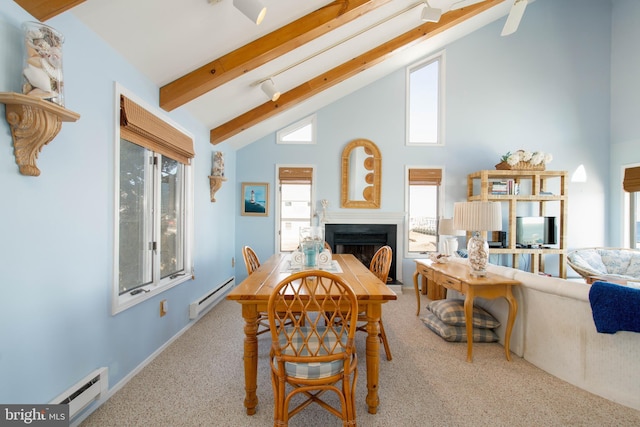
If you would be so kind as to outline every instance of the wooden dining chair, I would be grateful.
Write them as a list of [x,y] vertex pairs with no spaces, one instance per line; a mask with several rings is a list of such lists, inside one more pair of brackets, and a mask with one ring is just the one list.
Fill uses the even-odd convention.
[[256,269],[260,267],[260,262],[258,256],[252,248],[248,246],[243,246],[242,253],[245,265],[248,275],[251,275]]
[[[343,426],[356,426],[355,394],[357,378],[357,358],[355,346],[355,336],[358,311],[357,299],[353,289],[338,276],[322,270],[307,270],[288,276],[277,285],[270,296],[267,310],[272,340],[270,363],[272,383],[274,394],[274,426],[288,426],[288,420],[312,403],[316,403],[343,421]],[[332,406],[320,397],[329,390],[339,396],[340,408]],[[296,399],[294,408],[289,408],[292,397],[301,395],[307,399],[301,402]],[[340,322],[336,320],[345,318],[346,322]]]
[[[369,269],[373,273],[386,285],[392,259],[392,250],[390,246],[387,245],[380,248],[374,255],[370,263]],[[384,347],[387,360],[392,360],[392,357],[384,328],[382,317],[379,322],[379,338]],[[358,318],[358,322],[366,322],[367,320],[366,313],[360,312]],[[367,332],[366,328],[366,324],[357,327],[357,330]]]
[[[260,262],[258,257],[254,250],[249,246],[243,246],[242,253],[245,265],[248,275],[251,275],[254,271],[260,267]],[[265,312],[258,312],[258,328],[257,335],[260,335],[269,332],[269,327],[267,313]]]

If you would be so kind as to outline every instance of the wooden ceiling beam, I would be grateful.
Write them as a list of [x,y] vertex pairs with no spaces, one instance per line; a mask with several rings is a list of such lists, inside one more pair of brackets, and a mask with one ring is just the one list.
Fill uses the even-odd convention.
[[304,44],[391,1],[389,0],[336,0],[323,7],[262,37],[212,61],[160,88],[160,107],[168,112],[187,103],[225,83],[274,59]]
[[14,0],[14,2],[21,6],[26,11],[40,21],[45,21],[74,7],[84,2],[86,0]]
[[279,113],[284,111],[309,98],[383,61],[400,51],[434,36],[503,2],[505,0],[485,0],[487,1],[444,13],[438,23],[425,23],[318,76],[282,94],[276,102],[269,101],[215,128],[210,131],[210,142],[215,145]]

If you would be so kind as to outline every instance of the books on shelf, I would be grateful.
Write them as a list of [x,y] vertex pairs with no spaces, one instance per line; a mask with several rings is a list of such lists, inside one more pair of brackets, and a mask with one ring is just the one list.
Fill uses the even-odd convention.
[[490,193],[493,195],[519,195],[519,184],[512,179],[502,181],[492,181],[490,184]]

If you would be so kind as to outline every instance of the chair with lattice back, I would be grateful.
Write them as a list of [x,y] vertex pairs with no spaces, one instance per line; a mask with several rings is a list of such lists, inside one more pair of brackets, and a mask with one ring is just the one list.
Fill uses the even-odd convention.
[[[386,285],[392,259],[392,250],[390,246],[387,245],[380,248],[374,255],[370,263],[369,269],[373,273]],[[379,337],[384,347],[387,359],[392,361],[392,357],[383,324],[382,317],[379,322]],[[366,313],[360,312],[358,318],[358,322],[366,322],[367,320]],[[357,330],[367,332],[366,328],[366,324],[358,326]]]
[[[243,246],[242,253],[245,265],[248,275],[251,275],[254,271],[260,267],[260,262],[258,256],[252,248],[248,246]],[[266,312],[258,312],[258,328],[257,335],[260,335],[269,332],[269,328],[267,316]]]
[[[343,426],[356,426],[355,395],[357,376],[357,359],[355,345],[355,336],[358,311],[357,297],[351,287],[338,276],[326,271],[316,270],[307,270],[288,276],[277,285],[270,296],[267,310],[271,332],[272,344],[270,361],[274,394],[274,426],[287,426],[290,418],[312,403],[316,403],[343,421]],[[322,395],[328,391],[335,393],[340,400],[340,409],[326,402]],[[291,398],[300,394],[307,398],[301,402]],[[293,401],[296,406],[292,409],[288,408]],[[342,322],[337,319],[347,320]]]

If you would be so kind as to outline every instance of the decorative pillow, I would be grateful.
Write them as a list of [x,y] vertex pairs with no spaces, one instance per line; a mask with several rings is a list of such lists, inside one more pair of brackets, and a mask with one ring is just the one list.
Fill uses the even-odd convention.
[[636,278],[640,279],[640,255],[634,254],[634,255],[631,259],[628,267],[626,273],[626,275]]
[[[427,309],[437,316],[443,323],[453,326],[465,326],[464,301],[459,299],[444,299],[430,302],[427,306]],[[500,326],[500,322],[485,310],[478,306],[474,306],[473,311],[473,324],[474,328],[483,328],[492,329]]]
[[602,262],[606,267],[608,274],[614,274],[623,275],[627,274],[628,267],[632,256],[632,254],[630,251],[620,250],[612,250],[603,249],[599,250]]
[[[447,341],[452,342],[467,342],[466,328],[463,326],[454,326],[448,325],[443,322],[435,315],[431,312],[427,311],[424,318],[420,318],[428,328]],[[473,327],[473,342],[495,342],[499,339],[493,329],[479,328]]]
[[583,250],[575,251],[569,254],[568,257],[576,266],[584,270],[589,271],[592,275],[607,274],[608,272],[607,268],[602,260],[601,254],[594,249],[585,249]]

